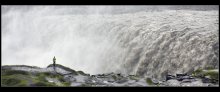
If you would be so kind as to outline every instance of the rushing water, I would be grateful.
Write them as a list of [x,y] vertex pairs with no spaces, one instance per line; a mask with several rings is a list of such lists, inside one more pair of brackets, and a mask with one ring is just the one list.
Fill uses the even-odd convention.
[[[180,73],[187,72],[202,67],[210,67],[219,68],[219,42],[218,40],[219,36],[219,15],[217,10],[202,11],[194,10],[172,10],[142,11],[123,13],[118,13],[112,14],[99,12],[104,10],[112,11],[111,8],[105,8],[102,6],[94,8],[95,7],[90,6],[83,11],[77,10],[78,7],[59,8],[59,6],[5,6],[2,16],[2,64],[7,65],[24,64],[45,67],[51,63],[54,55],[57,59],[57,63],[70,67],[76,70],[82,70],[88,73],[92,74],[112,72],[118,72],[126,74],[135,74],[160,78],[164,73]],[[78,12],[77,14],[73,12]]]

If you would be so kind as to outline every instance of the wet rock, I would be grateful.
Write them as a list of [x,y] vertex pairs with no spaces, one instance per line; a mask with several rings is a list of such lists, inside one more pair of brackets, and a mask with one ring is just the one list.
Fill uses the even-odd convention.
[[180,86],[180,82],[178,80],[172,79],[170,80],[168,80],[166,86]]
[[91,77],[97,77],[95,75],[91,75]]
[[206,77],[202,78],[202,81],[205,83],[214,83],[214,84],[218,83],[218,80],[214,79],[213,79],[209,76],[204,76]]
[[217,84],[219,84],[219,81],[215,79],[212,79],[212,83]]
[[118,75],[117,73],[117,76],[121,76],[120,72]]
[[159,81],[153,78],[151,79],[153,83],[154,84],[156,85],[159,84]]
[[92,79],[88,79],[90,80],[85,80],[85,83],[90,84],[92,85],[97,83],[97,81]]
[[89,77],[88,79],[85,79],[85,84],[87,84],[95,86],[100,85],[105,85],[107,83],[103,83],[105,82],[101,79],[93,77]]
[[187,82],[189,83],[197,80],[193,79],[184,79],[180,82],[186,83]]
[[192,79],[194,78],[186,74],[176,74],[176,78],[179,82],[180,81],[187,79]]
[[82,86],[82,83],[78,82],[73,82],[72,81],[71,86]]
[[176,74],[176,77],[180,77],[188,75],[185,73],[182,74]]
[[75,79],[72,75],[66,75],[65,77],[64,75],[64,80],[72,82],[75,82],[76,81],[76,77]]
[[173,75],[168,74],[167,76],[166,74],[166,81],[171,79],[175,79],[175,76]]
[[108,78],[107,81],[113,83],[115,80],[111,77],[112,78]]
[[104,74],[99,74],[95,77],[100,78],[106,78],[108,77]]
[[205,77],[203,79],[202,77],[202,82],[205,83],[212,83],[212,79]]
[[122,79],[121,79],[115,82],[118,83],[124,83],[128,81],[128,79],[124,78]]
[[208,86],[209,84],[208,83],[204,83],[199,79],[195,80],[197,81],[185,82],[181,82],[181,85],[179,86]]

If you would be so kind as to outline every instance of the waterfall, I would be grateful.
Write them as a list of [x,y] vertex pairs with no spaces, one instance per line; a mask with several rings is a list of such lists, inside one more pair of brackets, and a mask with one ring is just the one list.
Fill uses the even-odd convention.
[[[73,8],[69,7],[65,8],[59,8],[59,6],[18,6],[11,8],[5,7],[2,16],[2,65],[15,64],[23,64],[44,67],[52,63],[52,57],[56,55],[57,63],[70,67],[76,70],[81,70],[87,73],[94,74],[100,73],[117,72],[125,74],[134,74],[159,78],[164,74],[169,73],[185,73],[200,68],[210,67],[219,68],[219,21],[218,11],[214,10],[205,11],[191,10],[173,10],[139,11],[135,12],[111,14],[105,13],[100,14],[99,11],[105,11],[105,8],[96,6],[96,10],[91,12],[92,8],[86,8],[85,11],[78,11],[77,7]],[[75,9],[76,11],[81,13],[74,14]],[[107,11],[113,11],[109,7]]]

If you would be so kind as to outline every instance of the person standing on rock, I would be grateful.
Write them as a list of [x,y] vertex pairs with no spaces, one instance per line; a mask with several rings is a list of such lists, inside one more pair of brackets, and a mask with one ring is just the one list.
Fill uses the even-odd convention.
[[53,66],[55,72],[56,59],[54,55],[53,62]]

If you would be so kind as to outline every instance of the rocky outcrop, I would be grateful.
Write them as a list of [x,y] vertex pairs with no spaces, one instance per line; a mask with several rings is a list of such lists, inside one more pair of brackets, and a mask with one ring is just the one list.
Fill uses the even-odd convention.
[[[161,82],[161,85],[168,86],[216,86],[220,85],[218,83],[220,82],[218,82],[219,80],[215,78],[210,78],[210,76],[214,76],[210,74],[201,75],[197,76],[195,74],[191,75],[189,75],[185,73],[186,74],[176,74],[176,76],[174,75],[166,75],[166,82],[165,80],[162,84]],[[218,72],[219,71],[214,72],[217,74]],[[209,72],[211,71],[213,70],[209,70]],[[205,71],[204,69],[203,71]],[[208,75],[209,77],[207,77]]]
[[[50,65],[46,68],[42,68],[31,66],[20,65],[13,66],[15,65],[9,66],[2,66],[3,74],[3,80],[5,76],[5,75],[12,74],[14,73],[5,72],[6,71],[18,71],[15,73],[23,74],[21,75],[28,76],[32,76],[38,77],[38,74],[41,81],[45,81],[49,83],[53,83],[55,84],[50,84],[50,86],[88,86],[92,87],[99,86],[218,86],[218,76],[216,77],[217,72],[218,74],[218,70],[199,70],[195,71],[191,74],[185,74],[187,73],[173,75],[169,74],[165,75],[166,79],[162,81],[154,78],[152,78],[146,77],[148,78],[138,76],[136,75],[126,75],[118,73],[108,73],[93,75],[87,74],[82,71],[76,71],[70,68],[57,64],[56,67],[56,71],[54,72],[52,65]],[[42,87],[42,83],[34,84],[31,82],[29,86],[37,86],[41,85]],[[43,74],[45,78],[42,79]],[[29,79],[27,79],[31,81],[33,80]]]

